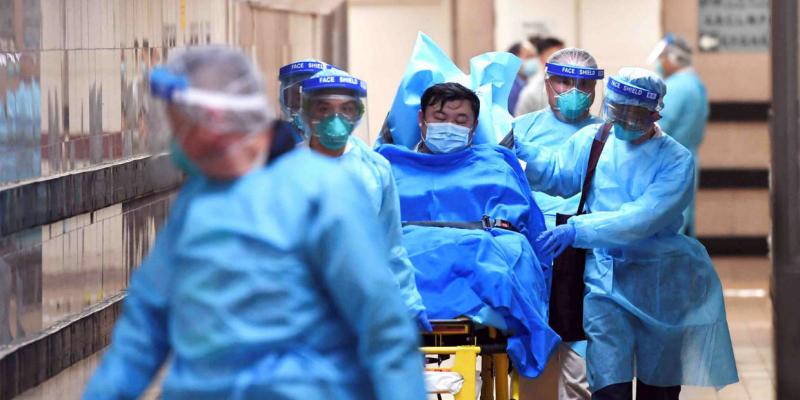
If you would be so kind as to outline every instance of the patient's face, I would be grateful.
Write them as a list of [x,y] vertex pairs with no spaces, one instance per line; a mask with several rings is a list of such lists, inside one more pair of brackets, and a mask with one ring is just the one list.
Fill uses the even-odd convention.
[[468,100],[453,100],[437,104],[428,105],[420,115],[419,124],[423,140],[427,134],[427,123],[451,123],[463,126],[471,130],[470,136],[474,134],[475,114]]

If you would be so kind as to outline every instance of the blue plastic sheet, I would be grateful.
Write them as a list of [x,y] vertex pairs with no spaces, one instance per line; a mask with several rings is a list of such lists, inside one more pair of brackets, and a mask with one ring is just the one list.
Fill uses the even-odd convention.
[[[477,221],[484,215],[510,221],[521,233],[498,229],[486,230],[408,226],[404,230],[404,244],[414,265],[418,288],[431,318],[452,318],[464,315],[493,326],[507,329],[510,336],[507,350],[514,365],[524,376],[534,377],[540,374],[550,354],[561,339],[547,325],[550,271],[550,260],[541,261],[531,245],[544,229],[544,220],[533,199],[521,168],[514,154],[502,147],[487,144],[474,146],[463,151],[447,154],[430,154],[416,153],[397,145],[383,145],[377,149],[392,165],[400,196],[401,214],[404,221],[449,221],[454,222]],[[502,325],[492,321],[498,314],[502,320]]]
[[480,108],[478,126],[473,140],[475,144],[496,144],[510,131],[513,118],[508,112],[507,101],[517,73],[521,65],[520,59],[508,52],[491,52],[482,54],[471,59],[469,76],[460,70],[440,47],[429,37],[423,33],[419,33],[412,55],[401,82],[386,120],[386,127],[390,130],[394,143],[411,149],[419,142],[421,133],[418,124],[418,113],[420,109],[420,99],[425,90],[434,84],[446,82],[457,82],[475,91],[480,101]]

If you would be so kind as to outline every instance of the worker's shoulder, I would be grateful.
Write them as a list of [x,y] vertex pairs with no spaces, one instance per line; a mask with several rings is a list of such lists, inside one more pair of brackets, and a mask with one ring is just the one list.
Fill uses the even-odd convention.
[[518,127],[522,128],[523,127],[528,128],[533,125],[542,120],[546,117],[548,112],[550,111],[548,107],[540,110],[531,112],[518,116],[513,119],[512,125],[515,129]]
[[591,140],[595,139],[600,132],[603,127],[605,123],[601,119],[597,122],[588,124],[580,129],[572,136],[571,140],[578,140],[582,141]]
[[272,190],[280,190],[284,188],[293,188],[308,195],[319,195],[328,190],[334,190],[342,185],[350,185],[353,180],[352,175],[338,164],[338,160],[318,154],[307,148],[297,148],[280,158],[273,164],[268,165],[260,171],[268,182],[278,184],[282,186]]
[[660,151],[664,159],[679,161],[691,160],[692,156],[691,151],[671,136],[669,132],[661,131],[661,133],[657,139],[661,141]]
[[351,141],[353,149],[352,151],[357,151],[359,155],[364,161],[369,163],[376,167],[381,173],[391,173],[391,166],[388,160],[382,155],[375,150],[371,148],[362,140],[352,136],[350,140]]

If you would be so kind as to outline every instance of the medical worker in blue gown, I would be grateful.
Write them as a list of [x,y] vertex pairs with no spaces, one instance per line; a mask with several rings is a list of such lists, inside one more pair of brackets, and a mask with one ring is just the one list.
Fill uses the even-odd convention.
[[[706,88],[699,76],[692,66],[692,49],[686,40],[673,34],[668,34],[659,43],[648,58],[649,63],[655,64],[657,72],[665,79],[668,94],[664,99],[664,107],[660,112],[662,118],[659,123],[663,130],[681,144],[690,150],[695,160],[695,179],[694,192],[696,197],[699,180],[699,148],[703,140],[705,129],[709,114],[709,104]],[[684,212],[684,233],[690,236],[696,236],[695,223],[695,205],[696,199],[693,200]]]
[[413,266],[402,243],[402,231],[399,199],[396,185],[389,162],[352,133],[360,127],[362,132],[367,133],[365,117],[366,111],[366,83],[334,67],[320,72],[302,82],[301,124],[308,146],[317,153],[336,158],[344,168],[356,175],[367,189],[369,202],[373,215],[377,215],[389,246],[389,265],[404,298],[407,308],[422,330],[432,331],[420,294],[416,286]]
[[[631,399],[632,379],[637,378],[637,399],[677,399],[682,385],[713,386],[719,388],[738,381],[725,313],[721,285],[707,252],[699,242],[679,233],[683,222],[682,212],[692,199],[694,163],[690,152],[656,125],[666,90],[663,80],[645,69],[623,68],[617,76],[609,79],[604,104],[604,119],[611,129],[600,157],[587,201],[588,214],[573,217],[565,224],[544,233],[540,239],[544,250],[557,255],[570,245],[592,250],[587,258],[585,277],[587,291],[584,301],[584,326],[588,340],[587,357],[588,377],[593,399]],[[601,123],[584,127],[556,150],[517,141],[518,150],[526,154],[526,173],[533,188],[555,196],[570,197],[580,192],[594,138],[603,139]]]
[[177,165],[193,171],[179,194],[149,256],[133,275],[112,342],[84,395],[87,399],[135,398],[141,394],[168,358],[169,362],[162,390],[164,399],[425,399],[421,357],[417,349],[417,334],[389,271],[384,244],[362,185],[327,159],[305,149],[296,149],[263,166],[270,144],[273,119],[258,73],[239,51],[222,47],[194,47],[175,54],[165,68],[153,70],[150,82],[155,95],[162,99],[163,110],[174,136]]
[[[590,114],[590,108],[594,101],[597,81],[603,79],[604,70],[599,69],[593,56],[585,50],[576,48],[566,48],[555,52],[546,63],[545,88],[549,104],[548,108],[521,116],[515,119],[513,127],[515,141],[523,142],[526,146],[535,146],[553,150],[564,144],[578,131],[586,126],[598,123],[602,120]],[[559,345],[558,360],[560,371],[558,383],[559,400],[567,400],[590,399],[585,362],[586,341],[572,342]],[[572,215],[577,212],[580,194],[565,198],[533,190],[533,196],[544,215],[547,230],[556,227],[556,214]]]
[[301,113],[302,103],[302,82],[317,73],[332,66],[321,61],[313,59],[304,59],[285,65],[279,69],[279,103],[283,119],[292,125],[295,141],[299,143],[304,141],[304,136]]

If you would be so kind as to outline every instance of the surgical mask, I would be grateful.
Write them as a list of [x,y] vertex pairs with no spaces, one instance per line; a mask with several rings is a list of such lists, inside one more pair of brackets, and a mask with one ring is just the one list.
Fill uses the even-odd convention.
[[556,96],[556,105],[560,114],[568,121],[574,121],[585,114],[591,104],[591,95],[576,88],[573,88]]
[[535,75],[539,70],[540,64],[538,58],[531,58],[526,60],[523,64],[523,72],[525,76],[529,78]]
[[428,149],[434,153],[451,153],[465,149],[469,144],[471,128],[466,127],[456,124],[446,122],[440,123],[435,123],[426,123],[427,128],[425,144]]
[[644,136],[647,131],[634,130],[625,128],[622,124],[618,123],[613,123],[613,131],[616,137],[621,140],[631,142],[635,141],[639,139]]
[[327,117],[321,121],[315,124],[316,135],[321,143],[326,149],[334,151],[342,149],[347,143],[350,135],[355,127],[355,123],[349,120],[340,114],[334,114]]
[[198,175],[202,175],[202,171],[197,166],[186,154],[179,144],[173,139],[170,144],[170,158],[174,166],[185,173],[190,176]]

